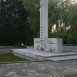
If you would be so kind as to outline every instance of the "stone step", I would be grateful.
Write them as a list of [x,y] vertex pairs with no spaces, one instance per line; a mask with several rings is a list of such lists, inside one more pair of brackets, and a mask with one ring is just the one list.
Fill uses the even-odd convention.
[[[50,55],[48,52],[44,57],[48,58],[53,57],[55,57],[66,56],[77,55],[77,52],[72,52],[60,53],[52,53],[51,51]],[[41,55],[42,55],[42,54],[41,53]]]
[[47,60],[60,61],[66,60],[70,60],[77,59],[77,55],[73,55],[69,56],[63,56],[53,57],[47,58]]
[[24,58],[29,57],[33,59],[42,60],[53,60],[53,61],[66,60],[77,59],[77,52],[72,51],[74,52],[69,52],[59,53],[55,53],[51,52],[41,51],[39,52],[33,49],[14,49],[12,50],[14,54]]

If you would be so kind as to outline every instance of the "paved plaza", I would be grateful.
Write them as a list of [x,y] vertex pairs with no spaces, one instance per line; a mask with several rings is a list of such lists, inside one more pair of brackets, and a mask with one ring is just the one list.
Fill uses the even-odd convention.
[[55,75],[64,75],[77,74],[77,60],[70,60],[68,61],[55,61],[57,62],[53,61],[34,61],[36,62],[32,61],[30,62],[26,62],[12,63],[0,63],[0,77],[49,77]]
[[[72,60],[66,60],[60,61],[62,60],[58,61],[59,60],[55,61],[50,60],[52,61],[45,60],[47,61],[34,61],[24,62],[10,63],[0,63],[0,77],[48,77],[56,75],[63,75],[61,76],[66,75],[68,75],[77,74],[77,60],[76,59]],[[39,52],[35,50],[34,52],[34,49],[12,49],[14,53],[15,51],[17,54],[17,52],[21,54],[25,54],[26,51],[27,56],[31,56],[31,57],[35,55],[32,55],[32,53],[37,55],[35,56],[38,57],[38,55],[43,56],[45,58],[49,58],[55,56],[61,56],[61,54],[63,58],[65,56],[63,55],[70,56],[68,55],[72,56],[70,55],[74,56],[72,55],[76,56],[77,55],[76,50],[77,52],[77,47],[69,48],[67,47],[68,48],[63,48],[69,51],[64,53],[59,53],[55,54],[57,53],[47,52],[49,53],[45,52],[41,52],[43,51]],[[72,50],[72,52],[70,52],[70,48]],[[33,51],[28,51],[31,50]],[[51,53],[53,54],[50,54]]]
[[66,52],[60,53],[56,53],[43,51],[38,52],[40,51],[33,49],[12,49],[13,53],[18,56],[25,58],[29,57],[29,58],[33,59],[42,60],[48,60],[55,61],[66,60],[77,59],[77,50],[75,51]]

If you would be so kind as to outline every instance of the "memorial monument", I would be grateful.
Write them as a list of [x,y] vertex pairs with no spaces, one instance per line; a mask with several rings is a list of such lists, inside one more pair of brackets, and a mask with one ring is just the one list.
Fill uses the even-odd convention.
[[40,0],[40,38],[34,38],[34,49],[38,49],[37,48],[39,45],[41,49],[44,49],[44,51],[59,52],[62,52],[62,39],[60,38],[48,38],[48,0]]

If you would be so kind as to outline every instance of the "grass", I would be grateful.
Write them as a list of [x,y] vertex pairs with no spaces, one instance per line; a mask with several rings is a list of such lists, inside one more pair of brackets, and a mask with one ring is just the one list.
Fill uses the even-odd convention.
[[65,75],[65,77],[77,77],[77,74],[73,75]]
[[28,60],[14,55],[15,54],[9,53],[4,53],[2,54],[1,52],[0,57],[0,62],[11,62],[24,61],[30,61]]
[[[77,74],[73,74],[75,75],[70,75],[58,76],[52,76],[55,77],[77,77]],[[52,77],[51,75],[50,77]]]

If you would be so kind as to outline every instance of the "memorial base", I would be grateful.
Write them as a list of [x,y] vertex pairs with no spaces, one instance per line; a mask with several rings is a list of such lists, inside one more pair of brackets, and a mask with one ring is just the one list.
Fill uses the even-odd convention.
[[[47,51],[57,53],[62,52],[62,39],[60,38],[47,38],[46,41],[45,48],[44,46],[44,51]],[[34,38],[34,49],[37,49],[38,46],[40,46],[40,38]]]

